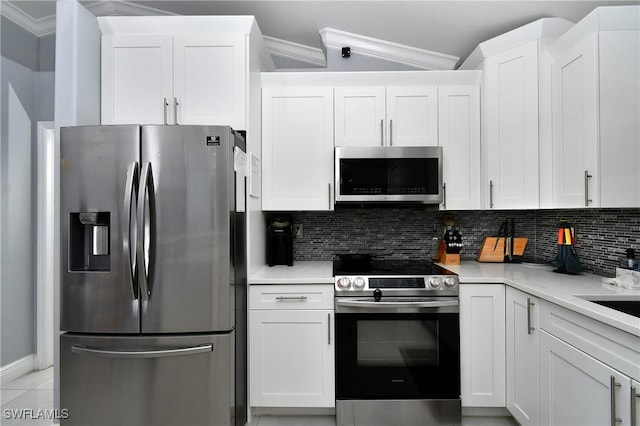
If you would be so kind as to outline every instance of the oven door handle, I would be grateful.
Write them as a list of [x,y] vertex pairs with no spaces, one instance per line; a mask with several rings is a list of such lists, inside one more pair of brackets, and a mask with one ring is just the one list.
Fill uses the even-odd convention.
[[373,301],[351,300],[337,300],[337,305],[347,307],[378,307],[382,308],[387,307],[391,308],[402,307],[416,307],[420,308],[423,307],[428,308],[458,306],[460,301],[457,299],[455,300],[433,301],[411,301],[403,302],[395,301],[391,302],[379,301],[377,302]]

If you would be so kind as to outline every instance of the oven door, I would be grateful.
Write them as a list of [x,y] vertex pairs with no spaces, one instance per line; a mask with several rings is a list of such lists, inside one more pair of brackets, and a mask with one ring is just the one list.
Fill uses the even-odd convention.
[[460,399],[459,310],[458,298],[453,297],[423,298],[385,298],[377,303],[371,298],[344,298],[336,297],[336,399]]

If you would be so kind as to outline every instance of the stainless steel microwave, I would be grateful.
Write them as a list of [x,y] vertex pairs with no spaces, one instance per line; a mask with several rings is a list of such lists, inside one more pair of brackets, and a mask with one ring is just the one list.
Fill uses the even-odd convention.
[[431,204],[443,203],[442,147],[375,147],[335,147],[335,202],[407,202]]

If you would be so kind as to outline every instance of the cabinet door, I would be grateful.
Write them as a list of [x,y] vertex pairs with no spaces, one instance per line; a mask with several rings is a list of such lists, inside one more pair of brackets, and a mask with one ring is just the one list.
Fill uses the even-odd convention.
[[462,284],[460,288],[460,317],[462,406],[469,407],[505,407],[505,286],[501,284]]
[[583,39],[572,48],[554,55],[554,62],[552,66],[552,83],[554,88],[553,111],[554,109],[553,132],[553,207],[594,207],[599,205],[599,197],[597,159],[597,138],[598,120],[596,108],[597,101],[596,48],[595,34]]
[[[631,410],[629,392],[632,383],[629,378],[572,346],[543,331],[540,334],[540,424],[552,426],[573,426],[630,425]],[[614,417],[621,421],[613,421]]]
[[172,96],[173,67],[172,62],[172,35],[115,35],[102,38],[101,113],[102,124],[166,124],[169,113],[165,100],[169,101]]
[[444,198],[442,208],[458,210],[467,209],[480,209],[480,113],[479,86],[440,86],[438,98],[439,120],[439,145],[443,147],[443,166]]
[[333,210],[333,89],[329,87],[312,88],[306,87],[293,88],[263,88],[263,113],[262,120],[263,130],[262,141],[263,145],[262,208],[267,211],[318,210]]
[[490,57],[486,59],[486,128],[487,174],[489,190],[489,208],[507,209],[512,208],[537,208],[539,204],[538,187],[538,56],[537,40],[527,44]]
[[335,146],[381,146],[385,144],[384,136],[385,108],[385,87],[335,87]]
[[599,47],[598,54],[599,112],[600,126],[599,130],[600,184],[600,207],[640,207],[640,171],[638,167],[640,158],[640,30],[628,30],[626,31],[601,31],[598,37]]
[[438,87],[432,86],[394,87],[389,85],[386,90],[386,121],[387,125],[386,136],[387,144],[394,146],[438,146]]
[[538,303],[537,299],[527,294],[507,286],[506,291],[506,372],[507,408],[518,422],[522,426],[539,424],[538,412],[539,402],[539,354]]
[[631,384],[632,387],[630,397],[631,409],[630,420],[631,418],[630,426],[640,426],[640,383],[632,379]]
[[245,105],[244,85],[246,72],[245,68],[243,39],[234,38],[182,35],[175,35],[174,40],[174,97],[171,101],[177,104],[172,121],[178,124],[230,125],[236,129],[246,129],[244,105]]
[[250,405],[254,407],[335,407],[334,376],[334,336],[332,328],[334,323],[333,311],[329,310],[250,310]]

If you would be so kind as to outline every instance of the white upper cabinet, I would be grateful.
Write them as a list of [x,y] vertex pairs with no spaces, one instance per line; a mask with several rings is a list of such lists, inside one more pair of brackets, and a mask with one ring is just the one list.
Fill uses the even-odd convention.
[[549,49],[553,59],[552,74],[554,91],[553,104],[553,207],[640,207],[640,143],[640,39],[640,6],[597,8],[552,44]]
[[236,129],[247,129],[247,92],[251,54],[265,48],[260,42],[259,31],[252,17],[123,17],[99,17],[102,33],[102,77],[101,88],[102,124],[186,124],[229,125]]
[[385,86],[381,87],[335,87],[335,146],[437,146],[438,136],[438,107],[437,96],[438,90],[436,86]]
[[551,80],[550,57],[546,48],[549,42],[563,33],[572,26],[571,22],[558,18],[544,18],[484,42],[476,49],[459,69],[479,69],[484,71],[484,79],[482,87],[482,179],[483,207],[491,209],[525,209],[551,206]]
[[538,85],[537,65],[538,49],[537,40],[486,59],[486,95],[485,110],[487,164],[486,174],[489,186],[489,208],[507,209],[512,208],[537,208],[539,204],[538,193]]
[[174,104],[178,103],[174,116],[175,124],[228,124],[235,123],[231,127],[240,128],[241,122],[239,118],[244,116],[244,87],[246,79],[245,64],[244,39],[239,37],[191,35],[174,36]]
[[273,87],[266,83],[262,93],[262,140],[263,146],[262,209],[267,211],[324,210],[333,210],[334,203],[333,196],[333,87]]
[[385,114],[385,87],[335,87],[335,146],[385,146],[384,130]]
[[480,184],[480,92],[478,85],[470,86],[440,86],[438,97],[438,124],[439,134],[438,143],[443,149],[443,171],[444,199],[441,209],[462,210],[481,209]]
[[419,86],[415,87],[407,86],[388,86],[386,92],[386,112],[387,118],[386,139],[391,146],[438,146],[438,86]]
[[113,35],[102,38],[102,66],[101,87],[102,99],[101,118],[102,124],[165,124],[169,113],[168,109],[172,94],[173,78],[173,41],[171,35]]

